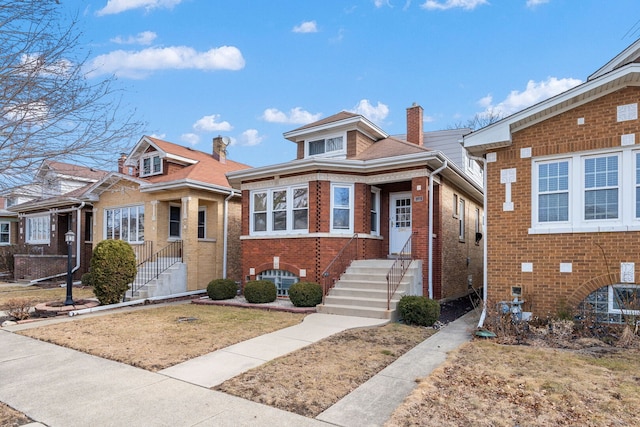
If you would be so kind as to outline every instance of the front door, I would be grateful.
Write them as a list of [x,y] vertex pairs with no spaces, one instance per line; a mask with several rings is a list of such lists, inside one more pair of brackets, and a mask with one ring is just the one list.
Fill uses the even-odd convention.
[[[390,254],[400,254],[405,244],[411,235],[412,230],[411,192],[403,193],[390,193],[390,208],[389,247]],[[406,248],[406,252],[410,253],[412,248]]]

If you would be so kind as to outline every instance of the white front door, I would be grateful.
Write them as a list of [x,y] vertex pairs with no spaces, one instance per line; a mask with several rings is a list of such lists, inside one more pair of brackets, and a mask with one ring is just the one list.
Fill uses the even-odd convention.
[[[412,230],[411,192],[403,193],[390,193],[390,207],[389,248],[390,254],[398,254],[402,251],[403,247],[411,235]],[[412,248],[406,248],[406,252],[410,252]]]

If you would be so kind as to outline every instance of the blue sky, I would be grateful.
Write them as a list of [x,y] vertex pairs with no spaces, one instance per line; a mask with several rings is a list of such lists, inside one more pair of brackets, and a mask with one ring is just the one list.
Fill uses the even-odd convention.
[[[296,0],[248,1],[174,0],[60,0],[65,13],[77,14],[84,44],[90,52],[91,79],[117,75],[117,86],[124,89],[124,102],[137,110],[137,118],[147,124],[144,133],[209,153],[213,136],[230,136],[229,158],[256,167],[295,159],[295,145],[283,138],[282,133],[343,110],[364,114],[391,135],[405,132],[406,108],[416,102],[424,108],[426,130],[445,130],[490,110],[507,115],[580,83],[640,36],[640,6],[636,0]],[[133,137],[132,145],[143,135]]]

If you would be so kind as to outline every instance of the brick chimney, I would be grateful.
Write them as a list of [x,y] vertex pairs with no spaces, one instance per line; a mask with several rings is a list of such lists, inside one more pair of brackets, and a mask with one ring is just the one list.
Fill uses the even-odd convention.
[[125,168],[124,164],[127,158],[126,153],[121,153],[119,158],[118,161],[118,167],[117,171],[122,174],[125,174]]
[[423,108],[415,103],[411,107],[407,108],[407,138],[406,136],[408,142],[416,144],[420,146],[424,146],[423,121]]
[[221,163],[226,163],[226,151],[227,143],[222,136],[218,136],[213,138],[213,157]]

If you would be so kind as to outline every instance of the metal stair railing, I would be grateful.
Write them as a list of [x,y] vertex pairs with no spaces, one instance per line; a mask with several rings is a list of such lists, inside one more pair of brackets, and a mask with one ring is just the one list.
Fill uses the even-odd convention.
[[131,285],[131,298],[133,298],[136,292],[153,280],[158,278],[161,274],[177,263],[182,262],[183,246],[183,242],[181,240],[172,242],[149,257],[145,260],[138,264],[136,278]]
[[411,245],[413,236],[417,232],[413,232],[409,237],[400,252],[396,257],[386,276],[387,282],[387,310],[390,310],[390,302],[394,295],[408,268],[413,260]]
[[325,305],[325,298],[328,292],[335,284],[339,278],[346,270],[353,260],[358,260],[358,234],[356,233],[351,238],[343,247],[327,267],[322,274],[323,288],[323,293],[322,304]]

